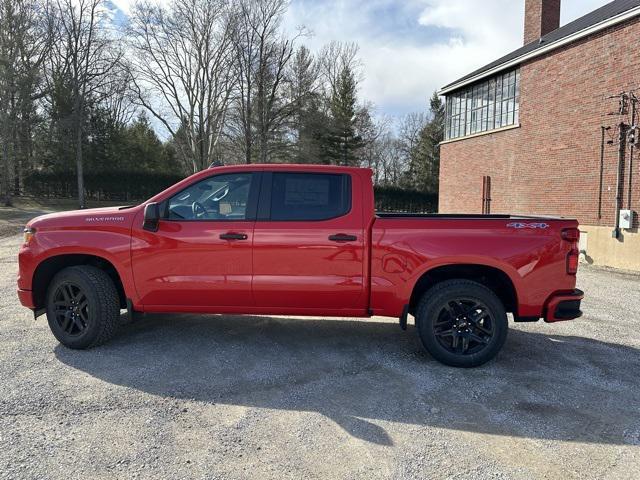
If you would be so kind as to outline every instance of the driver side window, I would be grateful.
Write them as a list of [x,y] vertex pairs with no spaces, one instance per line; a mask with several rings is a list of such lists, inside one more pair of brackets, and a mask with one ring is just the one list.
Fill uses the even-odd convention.
[[236,220],[246,220],[247,207],[253,175],[249,173],[239,173],[237,174],[227,174],[209,177],[188,187],[168,200],[167,211],[169,220],[195,221]]

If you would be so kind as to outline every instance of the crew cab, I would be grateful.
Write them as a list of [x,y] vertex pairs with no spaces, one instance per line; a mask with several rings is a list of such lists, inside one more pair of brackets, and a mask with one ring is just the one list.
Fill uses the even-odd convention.
[[[33,310],[36,317],[45,312],[53,335],[66,347],[84,349],[104,343],[113,335],[122,320],[144,312],[364,317],[381,316],[397,318],[405,330],[409,313],[415,318],[416,330],[426,350],[436,359],[451,366],[470,367],[484,364],[497,354],[507,338],[509,312],[516,322],[571,320],[580,316],[581,291],[576,290],[579,233],[577,221],[557,218],[515,216],[376,214],[371,169],[304,165],[244,165],[216,167],[193,175],[138,206],[93,209],[50,214],[32,219],[25,228],[25,239],[19,253],[18,297],[23,305]],[[130,317],[120,315],[127,308]]]

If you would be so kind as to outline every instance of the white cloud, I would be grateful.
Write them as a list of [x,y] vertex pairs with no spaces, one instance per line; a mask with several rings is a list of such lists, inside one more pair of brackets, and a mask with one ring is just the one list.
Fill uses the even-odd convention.
[[[314,33],[313,37],[303,41],[313,50],[319,50],[321,46],[333,40],[357,42],[360,46],[365,78],[361,86],[361,96],[376,103],[381,113],[396,114],[424,110],[432,92],[465,74],[517,48],[522,44],[524,0],[292,0],[285,19],[285,28],[292,32],[300,25],[304,25]],[[562,24],[564,24],[605,4],[610,0],[562,0]],[[110,0],[126,14],[135,0]]]
[[[381,112],[395,114],[426,109],[427,100],[433,91],[521,46],[523,33],[524,0],[496,0],[490,1],[464,0],[406,0],[402,2],[391,0],[315,0],[293,0],[286,22],[289,27],[304,24],[315,33],[310,46],[317,47],[332,40],[355,41],[360,44],[364,68],[365,79],[361,86],[362,95],[377,104]],[[377,23],[385,24],[387,19],[376,17],[376,12],[387,7],[401,9],[403,14],[416,16],[404,19],[411,27],[396,35],[391,30],[382,35],[379,28],[372,28]],[[563,0],[562,15],[563,24],[607,3],[609,0]]]
[[129,0],[111,0],[112,3],[126,15],[128,15],[130,11],[130,8],[133,3],[133,1]]

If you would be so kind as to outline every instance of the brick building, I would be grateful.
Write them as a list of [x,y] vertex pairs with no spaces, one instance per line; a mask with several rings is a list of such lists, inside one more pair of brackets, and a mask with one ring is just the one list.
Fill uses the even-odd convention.
[[447,113],[446,138],[441,147],[440,213],[507,213],[546,214],[576,217],[582,225],[584,251],[589,262],[623,268],[640,269],[640,238],[637,215],[632,213],[633,226],[616,229],[620,210],[640,210],[640,142],[634,147],[634,125],[639,124],[640,104],[634,101],[634,91],[640,98],[640,0],[617,0],[560,28],[560,0],[526,0],[524,46],[500,59],[444,87],[440,93],[446,97]]

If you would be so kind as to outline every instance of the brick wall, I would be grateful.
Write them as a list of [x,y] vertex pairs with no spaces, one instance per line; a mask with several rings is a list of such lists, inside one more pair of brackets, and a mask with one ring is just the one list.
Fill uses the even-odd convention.
[[[440,213],[480,213],[482,209],[482,181],[484,174],[492,177],[492,213],[554,214],[578,218],[581,223],[589,225],[614,225],[617,161],[617,145],[605,146],[604,175],[602,198],[602,218],[598,218],[601,125],[613,126],[608,135],[614,136],[615,126],[623,119],[606,114],[616,110],[617,102],[604,97],[640,87],[640,20],[633,20],[549,53],[521,66],[520,128],[444,143],[441,149],[440,196]],[[636,152],[633,161],[632,209],[640,212],[640,155]],[[623,208],[627,208],[629,156],[627,151],[625,166]]]
[[559,28],[560,22],[560,0],[525,0],[525,7],[524,45],[525,45],[540,38],[548,33]]

